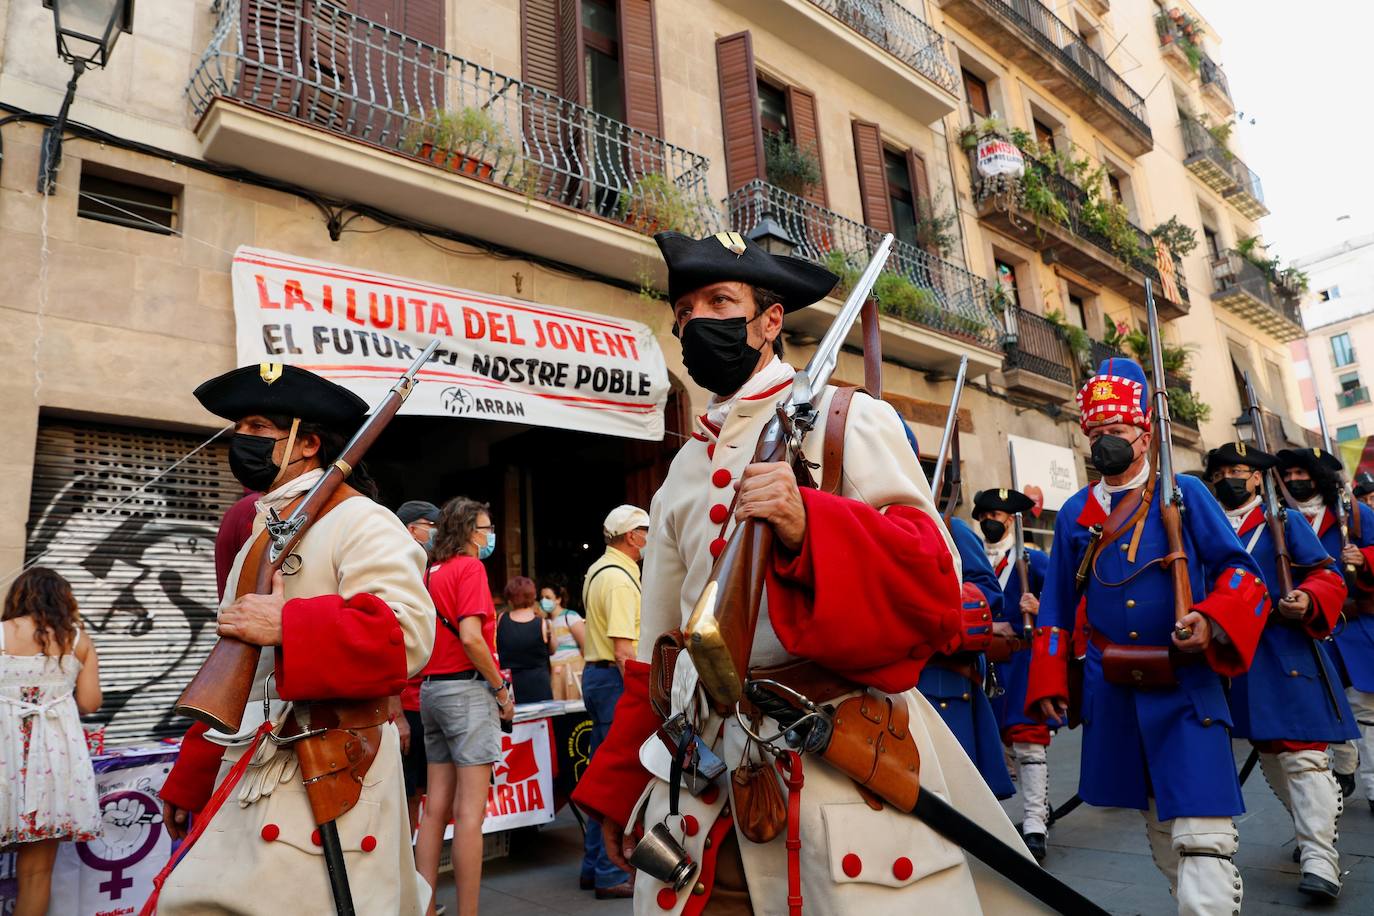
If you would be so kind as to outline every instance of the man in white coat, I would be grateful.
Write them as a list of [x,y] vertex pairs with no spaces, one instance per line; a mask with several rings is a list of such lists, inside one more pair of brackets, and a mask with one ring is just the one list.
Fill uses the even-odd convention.
[[[388,719],[389,701],[428,660],[434,640],[435,612],[423,582],[426,553],[390,511],[350,487],[306,533],[268,596],[252,594],[252,561],[269,507],[285,516],[337,458],[348,436],[362,421],[367,404],[342,387],[296,367],[265,364],[237,369],[200,385],[195,394],[209,411],[236,423],[228,454],[231,470],[246,487],[264,492],[250,539],[237,553],[218,616],[218,632],[264,648],[240,729],[231,735],[194,726],[183,741],[180,757],[162,790],[165,822],[174,837],[185,833],[188,811],[207,823],[144,910],[161,914],[234,914],[331,913],[335,911],[317,829],[293,746],[255,739],[263,722],[270,721],[277,735],[327,706],[368,720],[338,723],[377,749],[370,766],[340,775],[362,780],[361,797],[336,822],[357,914],[420,914],[429,903],[430,889],[414,867],[397,729]],[[253,756],[231,784],[234,765],[251,752]]]
[[[798,487],[789,464],[751,464],[759,434],[792,384],[795,369],[780,360],[783,314],[821,300],[837,282],[833,273],[799,259],[770,255],[732,232],[696,240],[676,232],[656,236],[669,267],[669,302],[689,375],[714,394],[653,502],[645,564],[639,659],[648,659],[658,635],[684,626],[734,525],[746,517],[766,520],[777,536],[750,664],[763,667],[800,659],[906,703],[920,758],[920,789],[942,797],[1009,845],[1020,846],[1018,834],[945,724],[913,688],[928,657],[960,647],[967,627],[960,614],[959,563],[900,419],[889,404],[855,393],[842,435],[843,472],[828,466],[820,428],[803,447],[817,480],[833,475],[836,492]],[[700,869],[681,891],[641,873],[635,881],[635,911],[642,914],[796,912],[789,896],[789,869],[799,873],[806,914],[907,914],[937,905],[941,915],[1040,911],[1039,905],[916,819],[861,795],[850,778],[808,755],[798,810],[801,849],[788,851],[785,830],[766,842],[751,842],[735,824],[736,782],[727,774],[697,794],[681,792],[680,817],[669,819],[669,771],[655,730],[662,722],[649,703],[648,665],[627,663],[625,691],[609,735],[573,796],[577,803],[602,817],[608,852],[623,851],[643,831],[665,821]],[[749,742],[735,718],[709,712],[689,657],[677,658],[671,711],[688,713],[700,734],[733,770],[748,758],[772,766]],[[830,387],[818,407],[825,418],[837,390]],[[765,718],[762,732],[776,731]]]

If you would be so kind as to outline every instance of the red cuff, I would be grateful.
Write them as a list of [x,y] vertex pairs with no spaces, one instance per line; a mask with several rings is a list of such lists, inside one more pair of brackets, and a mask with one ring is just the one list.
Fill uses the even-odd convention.
[[769,619],[781,643],[790,654],[814,661],[848,678],[891,694],[914,687],[927,658],[956,640],[960,634],[959,584],[947,544],[936,520],[913,506],[892,505],[883,513],[862,502],[806,488],[801,491],[808,517],[803,545],[794,556],[776,552],[767,579]]
[[1024,707],[1024,715],[1036,721],[1042,720],[1038,702],[1043,699],[1054,699],[1067,701],[1069,696],[1068,677],[1068,661],[1071,650],[1070,633],[1061,627],[1036,627],[1033,638]]
[[962,606],[960,618],[962,628],[949,645],[942,650],[944,654],[951,654],[957,651],[982,652],[988,648],[992,637],[992,624],[990,611],[984,592],[972,583],[966,582],[961,585]]
[[282,617],[282,645],[276,651],[276,685],[279,696],[286,700],[365,699],[398,695],[405,687],[408,673],[404,636],[392,608],[375,595],[363,593],[346,600],[336,595],[292,599],[284,605]]
[[[1365,564],[1357,569],[1353,577],[1355,586],[1361,591],[1368,593],[1374,592],[1374,545],[1358,548],[1365,559]],[[1335,561],[1343,563],[1338,556]]]
[[1236,567],[1223,572],[1206,598],[1194,605],[1193,609],[1204,615],[1223,629],[1230,641],[1224,642],[1213,638],[1204,653],[1208,663],[1219,674],[1232,677],[1245,673],[1252,661],[1271,607],[1267,589],[1262,579],[1246,570]]
[[609,733],[597,749],[572,794],[572,802],[596,817],[626,826],[635,803],[652,777],[639,761],[639,749],[662,723],[649,700],[649,664],[631,659],[625,663],[623,693],[617,704]]
[[197,722],[187,731],[181,742],[177,759],[158,793],[160,798],[178,808],[195,813],[201,811],[213,792],[225,748],[203,737],[209,728],[205,723]]
[[1304,630],[1313,638],[1322,639],[1332,632],[1347,596],[1347,587],[1344,578],[1334,570],[1328,567],[1312,571],[1303,580],[1299,587],[1311,597],[1311,607],[1302,622]]

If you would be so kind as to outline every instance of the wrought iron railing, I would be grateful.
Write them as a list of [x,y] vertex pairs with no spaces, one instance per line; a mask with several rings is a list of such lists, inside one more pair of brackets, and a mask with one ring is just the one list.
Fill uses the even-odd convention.
[[[1091,339],[1089,346],[1089,364],[1083,368],[1084,380],[1096,372],[1101,363],[1110,358],[1133,359],[1136,358],[1102,341]],[[1180,391],[1188,395],[1192,394],[1191,381],[1187,378],[1165,371],[1166,390]],[[1175,410],[1172,417],[1174,421],[1195,431],[1199,428],[1198,420],[1191,417],[1181,417]],[[1146,359],[1144,367],[1148,379],[1152,374],[1152,368]],[[1169,349],[1166,344],[1165,351]]]
[[1264,198],[1259,176],[1232,152],[1220,143],[1212,133],[1200,122],[1191,118],[1183,118],[1180,123],[1188,158],[1203,157],[1213,163],[1235,183],[1238,188],[1262,205]]
[[1046,378],[1072,386],[1078,373],[1078,361],[1060,329],[1042,316],[1018,307],[1008,308],[1008,328],[1005,365],[1006,369],[1024,369]]
[[1365,386],[1359,387],[1339,392],[1335,395],[1338,407],[1345,408],[1370,403],[1370,398],[1369,389]]
[[1038,0],[980,0],[984,5],[1021,30],[1046,52],[1068,68],[1083,88],[1102,99],[1128,121],[1139,132],[1147,137],[1151,136],[1144,99],[1096,52],[1092,50],[1073,28]]
[[951,93],[958,93],[959,75],[945,52],[943,38],[923,20],[895,0],[809,0],[814,4]]
[[1299,327],[1303,326],[1297,299],[1279,290],[1268,274],[1245,258],[1235,254],[1226,254],[1210,259],[1214,283],[1218,293],[1239,289]]
[[[1002,336],[1000,321],[990,308],[987,285],[982,278],[900,239],[895,243],[884,274],[874,292],[882,312],[996,349]],[[797,243],[796,255],[831,269],[852,283],[881,239],[880,232],[756,178],[729,195],[724,203],[730,228],[746,233],[766,215],[772,217]]]
[[499,184],[525,195],[615,220],[645,233],[666,227],[701,234],[719,228],[719,215],[707,193],[708,159],[549,92],[464,59],[323,0],[248,0],[223,0],[212,36],[185,91],[197,117],[221,96],[387,150],[428,161],[438,168]]
[[[1157,293],[1163,289],[1160,273],[1155,261],[1155,243],[1149,233],[1132,223],[1128,224],[1136,242],[1129,250],[1124,250],[1107,235],[1086,208],[1090,201],[1086,191],[1038,159],[1025,154],[1025,168],[1034,170],[1039,178],[1065,207],[1066,217],[1063,222],[1072,232],[1130,267],[1150,278]],[[1182,305],[1189,303],[1189,295],[1179,258],[1174,258],[1174,282],[1178,289]]]
[[1200,82],[1203,87],[1212,87],[1221,93],[1229,103],[1233,105],[1232,99],[1229,89],[1229,83],[1222,68],[1207,55],[1202,53],[1199,68]]

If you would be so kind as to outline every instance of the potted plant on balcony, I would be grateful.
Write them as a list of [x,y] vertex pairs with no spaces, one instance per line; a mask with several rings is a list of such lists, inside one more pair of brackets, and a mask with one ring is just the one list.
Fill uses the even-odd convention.
[[636,231],[650,235],[659,231],[689,231],[697,221],[697,203],[670,179],[660,173],[650,173],[637,178],[628,188],[621,191],[617,203],[617,217]]
[[933,291],[918,286],[905,276],[891,272],[882,272],[874,285],[873,294],[882,312],[916,323],[930,325],[935,323],[941,311],[940,304]]
[[482,108],[465,107],[455,111],[436,111],[411,128],[409,145],[416,155],[449,170],[473,175],[480,178],[490,178],[498,162],[509,156],[513,162],[519,158],[519,151],[510,142],[503,124]]
[[918,215],[915,229],[916,241],[921,248],[944,257],[948,256],[958,242],[957,227],[957,214],[947,207],[937,209],[935,203],[932,202],[925,212]]
[[1162,48],[1174,45],[1184,55],[1190,68],[1195,72],[1199,71],[1202,58],[1201,42],[1204,36],[1204,32],[1198,19],[1176,7],[1158,13],[1155,17],[1156,26]]
[[813,149],[800,147],[789,139],[785,132],[778,131],[764,135],[766,173],[769,183],[790,193],[803,197],[821,181],[820,162]]
[[856,262],[856,258],[848,253],[838,249],[834,249],[826,253],[822,264],[839,278],[835,291],[839,296],[847,295],[858,280],[862,272],[862,266]]
[[1150,231],[1151,236],[1165,246],[1174,257],[1179,258],[1185,257],[1195,250],[1198,243],[1196,233],[1192,228],[1180,222],[1176,216],[1171,216],[1167,221],[1158,225]]
[[1056,331],[1069,347],[1077,363],[1084,364],[1090,359],[1091,351],[1091,341],[1085,329],[1069,324],[1063,312],[1055,308],[1044,315],[1045,320],[1055,327]]
[[1278,289],[1292,298],[1299,298],[1309,290],[1309,277],[1305,272],[1290,266],[1276,272],[1275,283]]

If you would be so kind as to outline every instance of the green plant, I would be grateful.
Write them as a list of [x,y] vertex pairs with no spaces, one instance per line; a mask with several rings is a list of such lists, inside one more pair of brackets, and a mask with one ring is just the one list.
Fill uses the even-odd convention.
[[617,203],[618,217],[638,231],[648,234],[664,230],[686,231],[692,229],[697,217],[697,202],[684,193],[675,183],[662,174],[654,173],[640,177],[627,189],[621,191]]
[[918,286],[904,275],[884,271],[875,282],[873,294],[883,312],[911,321],[929,324],[941,311],[939,302],[933,291]]
[[436,150],[443,150],[487,158],[499,158],[502,154],[518,152],[510,143],[504,125],[483,108],[465,107],[455,111],[435,111],[421,121],[412,125],[408,133],[409,144],[416,153],[426,144]]
[[926,212],[918,216],[916,224],[916,240],[921,247],[935,250],[942,256],[948,256],[954,249],[958,241],[957,227],[958,223],[957,214],[949,208],[937,209],[933,203]]
[[1204,32],[1198,19],[1176,7],[1155,15],[1156,28],[1162,44],[1175,43],[1184,53],[1192,70],[1199,70],[1203,52],[1201,46]]
[[1171,216],[1167,221],[1158,225],[1150,232],[1151,236],[1163,244],[1174,257],[1185,257],[1195,250],[1198,243],[1196,232],[1190,227],[1180,222],[1176,216]]
[[842,294],[847,294],[857,282],[862,272],[862,268],[850,254],[840,250],[830,250],[823,260],[824,266],[839,277],[837,291]]
[[1021,128],[1012,128],[1009,132],[1008,136],[1011,142],[1019,149],[1026,153],[1034,144],[1033,136],[1027,131]]
[[[1162,346],[1161,358],[1165,373],[1186,378],[1189,373],[1188,364],[1192,352],[1198,349],[1196,344],[1187,344],[1176,346],[1165,343]],[[1153,361],[1148,335],[1143,331],[1138,329],[1129,331],[1121,338],[1125,350],[1131,354],[1143,366],[1149,367]]]
[[1301,296],[1309,290],[1309,278],[1307,273],[1291,266],[1279,271],[1276,278],[1276,283],[1285,291],[1295,296]]
[[1091,341],[1085,329],[1069,324],[1064,314],[1057,309],[1047,312],[1044,317],[1047,321],[1054,326],[1057,332],[1070,348],[1078,362],[1084,362],[1089,357],[1091,349]]
[[641,302],[648,307],[666,302],[667,297],[665,293],[656,286],[653,276],[646,263],[641,262],[638,266],[636,272],[636,280],[638,284],[638,296]]
[[770,183],[788,192],[803,196],[821,181],[820,162],[814,151],[809,148],[804,149],[795,144],[782,132],[766,134],[764,138],[766,174]]
[[1021,180],[1021,208],[1038,218],[1045,218],[1062,223],[1067,223],[1069,216],[1067,205],[1053,191],[1041,170],[1028,165]]
[[1189,422],[1195,425],[1206,421],[1210,418],[1212,409],[1210,405],[1199,398],[1191,392],[1180,388],[1168,388],[1167,392],[1171,416],[1176,419]]

